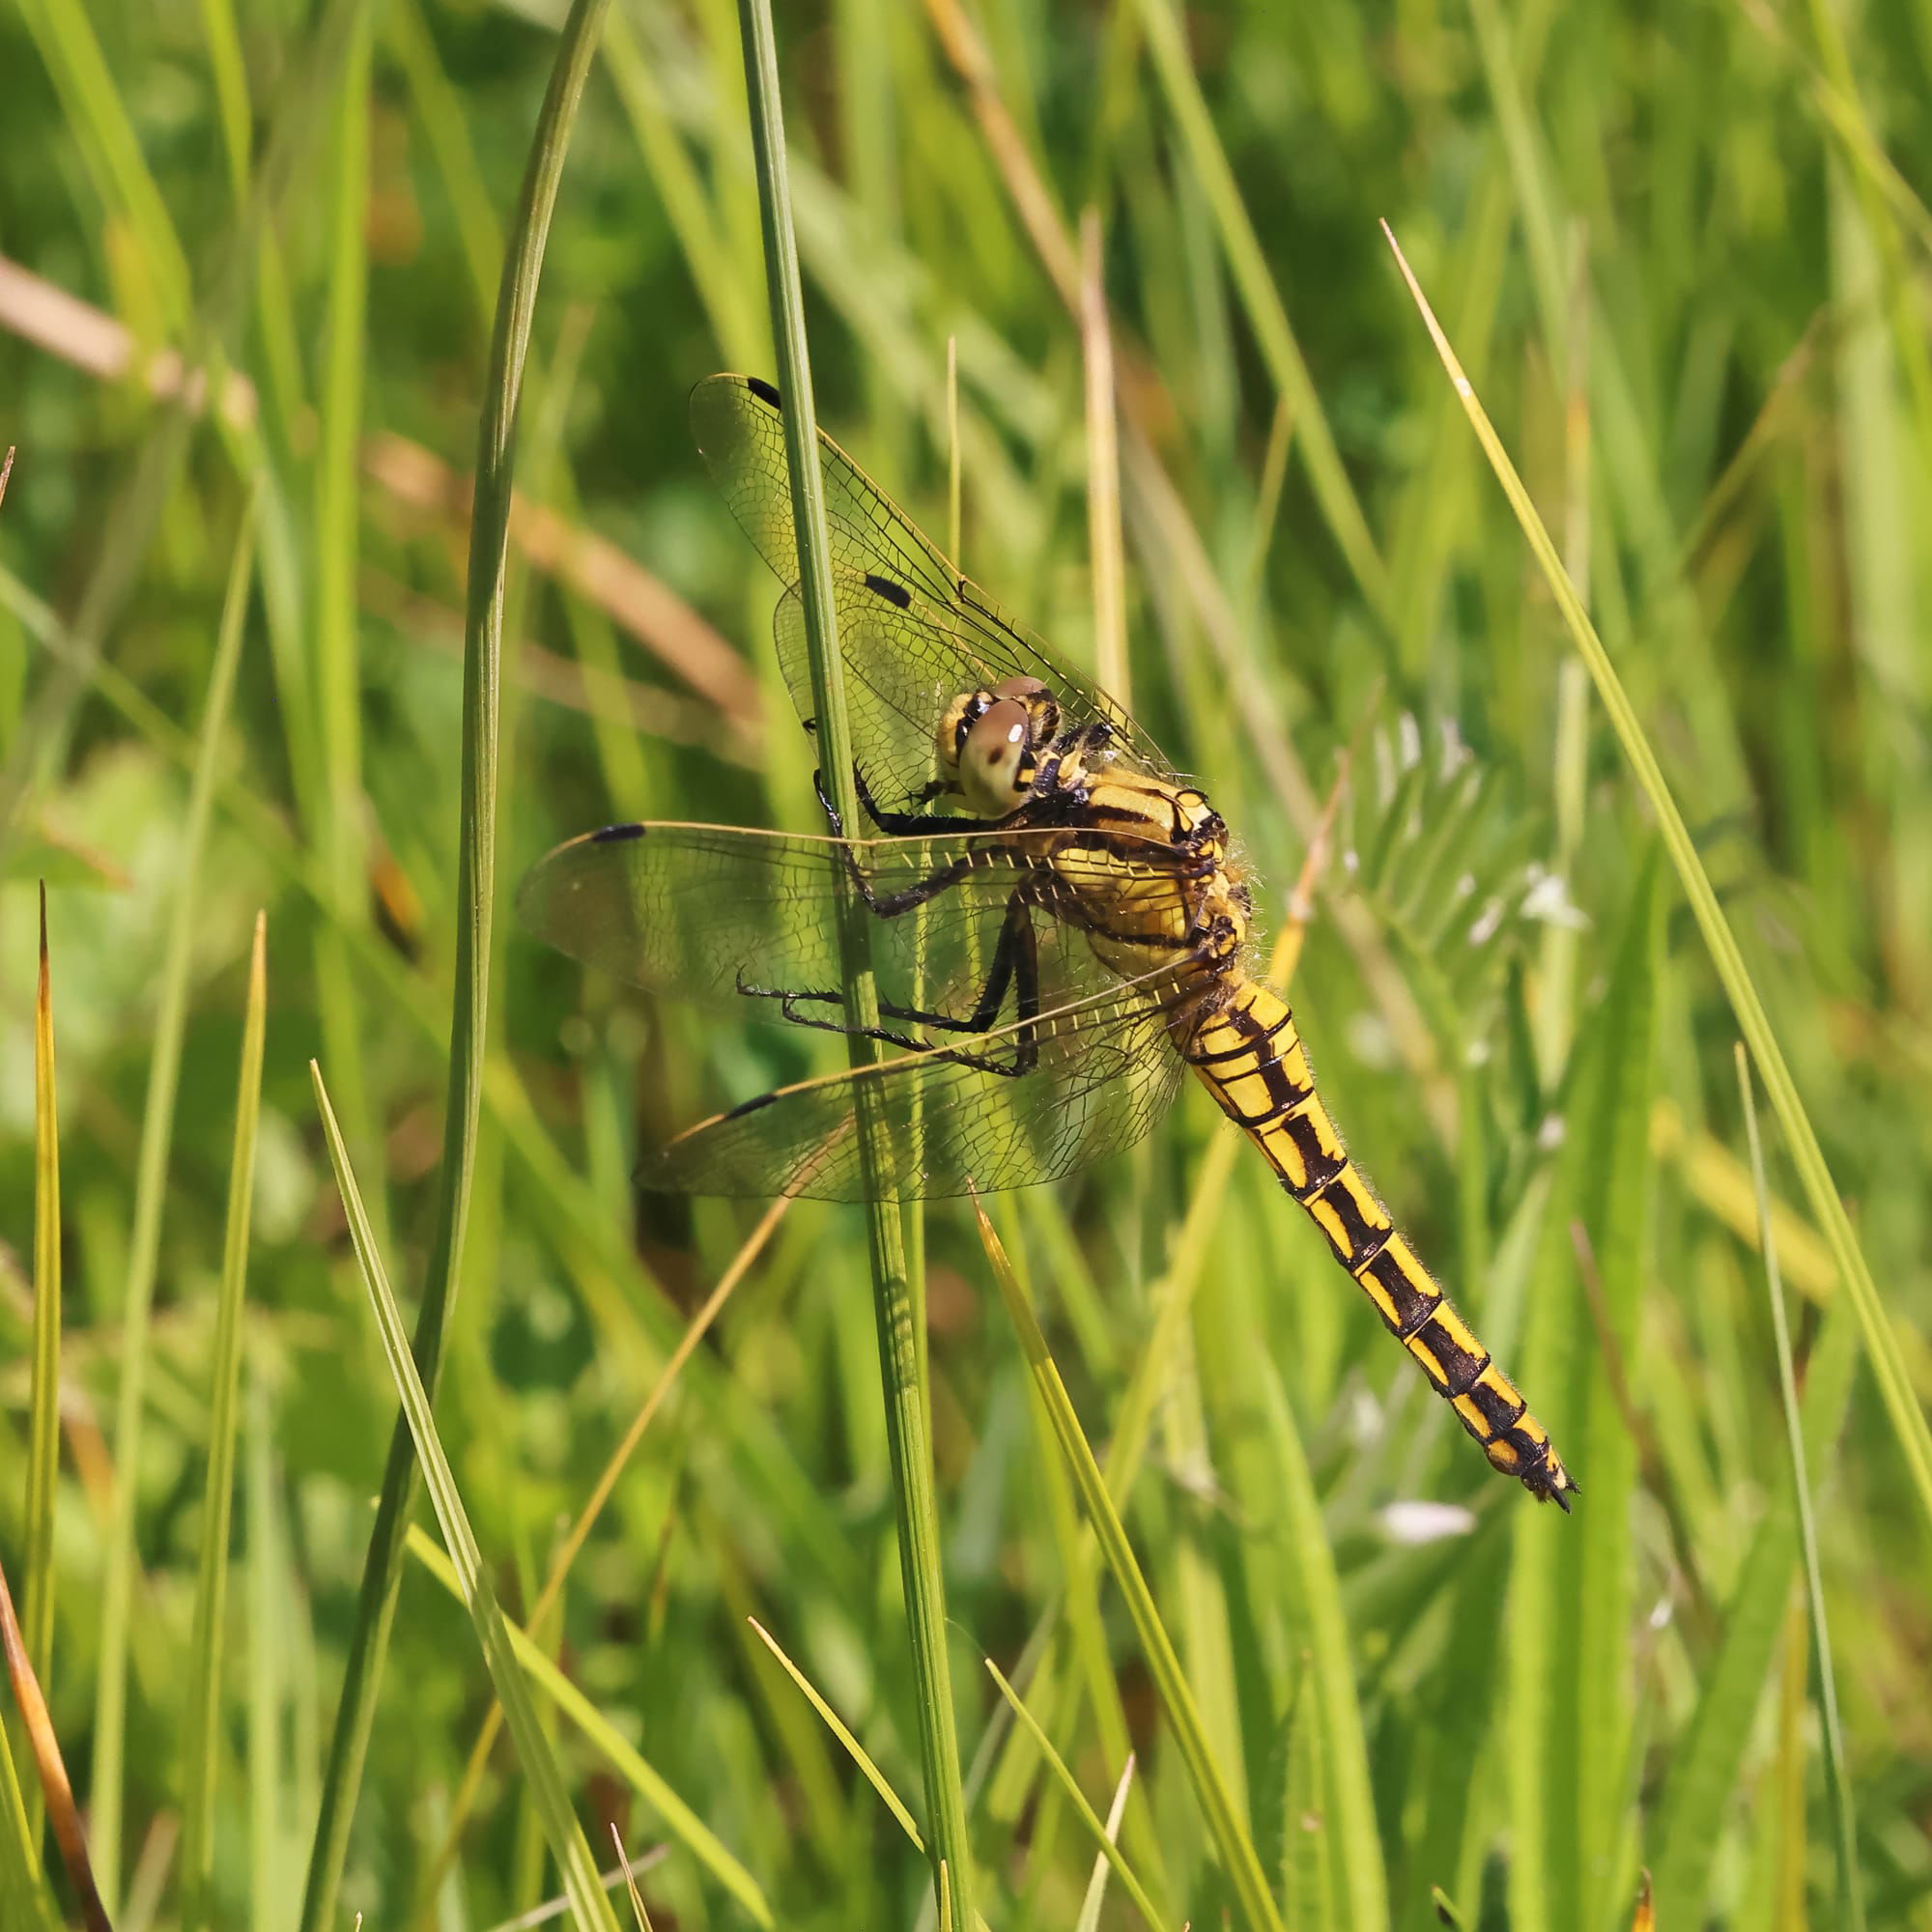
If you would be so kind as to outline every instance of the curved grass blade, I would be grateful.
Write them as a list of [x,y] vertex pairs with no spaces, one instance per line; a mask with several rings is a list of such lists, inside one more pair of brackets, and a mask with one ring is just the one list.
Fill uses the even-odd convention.
[[616,1922],[596,1865],[569,1802],[558,1766],[534,1711],[511,1637],[438,1436],[428,1396],[416,1369],[318,1065],[311,1061],[311,1074],[332,1168],[348,1219],[352,1239],[416,1453],[497,1697],[501,1701],[544,1832],[579,1927],[616,1932]]
[[252,944],[211,1387],[209,1463],[205,1481],[201,1554],[184,1751],[185,1773],[180,1866],[185,1901],[181,1921],[185,1932],[211,1921],[208,1889],[213,1869],[216,1773],[221,1755],[219,1714],[239,1410],[242,1330],[266,1028],[266,913],[257,916]]
[[[498,688],[509,516],[522,378],[541,270],[571,131],[608,0],[575,0],[563,28],[531,146],[500,286],[482,421],[471,526],[465,649],[456,977],[449,1034],[451,1058],[435,1230],[412,1348],[415,1365],[427,1388],[437,1385],[446,1321],[464,1244],[485,1066],[496,843]],[[393,1434],[362,1579],[322,1794],[299,1922],[303,1932],[331,1928],[399,1583],[402,1538],[416,1475],[409,1430],[400,1416]]]
[[1784,1133],[1814,1216],[1824,1233],[1858,1318],[1873,1375],[1927,1525],[1932,1528],[1932,1428],[1914,1395],[1896,1333],[1871,1275],[1818,1140],[1728,922],[1634,707],[1527,492],[1386,223],[1385,235],[1479,441],[1514,511],[1599,693],[1634,776],[1654,811],[1691,910]]

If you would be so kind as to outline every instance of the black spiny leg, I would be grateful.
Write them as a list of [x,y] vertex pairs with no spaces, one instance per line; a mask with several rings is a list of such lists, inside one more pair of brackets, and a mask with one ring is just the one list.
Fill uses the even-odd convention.
[[[855,790],[863,810],[877,829],[891,836],[911,837],[996,831],[1008,825],[1009,816],[980,819],[923,811],[885,810],[876,804],[860,769],[854,765]],[[812,783],[835,837],[844,837],[841,817],[825,788],[822,772],[815,772]],[[942,797],[943,789],[928,785],[921,797]]]
[[[1000,937],[986,979],[972,1014],[962,1017],[886,1003],[879,1008],[883,1017],[955,1035],[984,1035],[995,1028],[1009,987],[1013,988],[1016,1022],[1013,1060],[1009,1063],[967,1051],[948,1051],[939,1056],[950,1062],[1005,1076],[1018,1076],[1031,1071],[1037,1062],[1037,1041],[1031,1023],[1039,1015],[1037,942],[1031,916],[1031,902],[1023,886],[1009,895]],[[748,984],[740,975],[736,990],[748,997],[778,1001],[784,1018],[795,1024],[850,1036],[855,1032],[912,1052],[931,1052],[930,1043],[883,1027],[855,1030],[840,1021],[816,1017],[798,1009],[803,1004],[841,1007],[843,995],[838,991],[764,988]]]

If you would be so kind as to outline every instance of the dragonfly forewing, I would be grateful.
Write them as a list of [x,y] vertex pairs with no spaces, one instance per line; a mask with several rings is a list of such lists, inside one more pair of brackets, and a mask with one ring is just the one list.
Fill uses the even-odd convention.
[[[1016,677],[1036,677],[1051,688],[1069,725],[1104,721],[1114,729],[1123,757],[1147,772],[1169,774],[1168,762],[1127,713],[955,568],[835,440],[821,432],[819,440],[855,758],[878,796],[895,804],[917,795],[933,775],[933,734],[946,702],[958,694]],[[691,408],[695,439],[733,514],[787,590],[799,584],[799,572],[779,392],[756,378],[718,374],[694,387]],[[810,685],[797,599],[786,598],[774,620],[778,655],[801,719],[811,724]]]

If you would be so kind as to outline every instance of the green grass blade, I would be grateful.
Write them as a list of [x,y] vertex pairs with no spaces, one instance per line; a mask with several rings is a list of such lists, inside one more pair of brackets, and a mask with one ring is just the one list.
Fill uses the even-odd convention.
[[[24,1517],[25,1574],[22,1631],[29,1661],[41,1683],[50,1683],[56,1597],[53,1548],[58,1469],[62,1300],[59,1132],[45,886],[40,887],[39,970],[35,1020],[35,1195],[33,1362],[31,1375]],[[27,1842],[38,1847],[43,1808],[37,1786],[26,1795]]]
[[[360,1005],[346,954],[344,929],[365,923],[369,896],[361,741],[362,672],[357,600],[359,512],[358,496],[368,263],[364,231],[368,206],[373,29],[366,7],[355,19],[334,102],[324,186],[327,239],[323,366],[316,410],[317,431],[312,545],[313,605],[307,653],[322,770],[322,795],[311,830],[331,892],[330,917],[316,927],[315,964],[324,1047],[349,1133],[361,1146],[377,1140],[364,1069]],[[371,1209],[380,1244],[388,1246],[387,1175],[380,1168],[372,1178]]]
[[1830,1641],[1816,1527],[1781,1277],[1771,1223],[1768,1189],[1747,1062],[1741,1042],[1736,1048],[1737,1069],[1758,1208],[1760,1243],[1773,1317],[1779,1383],[1791,1465],[1793,1497],[1809,1610],[1811,1642],[1817,1669],[1825,1769],[1834,1826],[1838,1922],[1856,1932],[1865,1925],[1863,1890],[1860,1878],[1855,1806],[1847,1775],[1843,1735]]
[[150,1316],[156,1271],[193,946],[201,918],[199,872],[211,815],[216,772],[241,654],[254,554],[253,511],[245,516],[234,546],[177,867],[174,902],[161,976],[136,1173],[132,1226],[122,1309],[124,1326],[114,1441],[117,1472],[100,1585],[100,1636],[90,1802],[97,1883],[111,1914],[119,1894],[130,1616],[138,1563],[134,1516],[145,1410]]
[[266,914],[257,917],[251,955],[211,1385],[209,1461],[204,1492],[201,1550],[184,1752],[185,1770],[181,1858],[185,1932],[213,1921],[208,1889],[213,1868],[216,1776],[222,1755],[219,1717],[225,1645],[230,1537],[237,1455],[242,1333],[266,1027]]
[[[1664,1926],[1699,1923],[1723,1833],[1720,1829],[1743,1765],[1752,1723],[1776,1654],[1800,1552],[1794,1500],[1789,1488],[1778,1489],[1753,1538],[1726,1608],[1717,1656],[1705,1672],[1703,1689],[1657,1803],[1652,1866],[1658,1921]],[[1839,1297],[1830,1306],[1808,1363],[1802,1409],[1808,1461],[1815,1465],[1826,1458],[1843,1427],[1857,1363],[1857,1326],[1847,1298]]]
[[[868,1247],[898,1527],[900,1562],[917,1692],[917,1708],[936,1892],[955,1926],[973,1925],[975,1889],[946,1641],[945,1603],[924,1383],[891,1149],[874,1112],[871,1086],[861,1082],[858,1127],[867,1187]],[[740,0],[739,16],[763,236],[766,277],[778,360],[812,695],[815,753],[843,826],[861,824],[843,692],[811,378],[788,182],[781,99],[769,0]],[[878,1004],[865,914],[848,905],[840,933],[845,1015],[854,1065],[867,1065],[877,1055]]]
[[[1106,1880],[1112,1865],[1104,1851],[1095,1858],[1089,1884],[1073,1932],[1097,1932],[1105,1896]],[[1117,1844],[1128,1796],[1134,1780],[1135,1763],[1130,1756],[1123,1767],[1103,1829],[1110,1844]]]
[[1211,1753],[1192,1693],[1100,1471],[1039,1328],[989,1220],[976,1203],[980,1231],[1001,1295],[1019,1339],[1039,1400],[1043,1404],[1137,1634],[1154,1685],[1240,1910],[1251,1932],[1282,1932],[1281,1921],[1252,1839],[1233,1802],[1225,1776]]
[[26,1797],[9,1740],[9,1726],[0,1722],[0,1906],[6,1926],[30,1925],[43,1932],[53,1932],[60,1922],[42,1879],[38,1836],[30,1830]]
[[1656,816],[1696,923],[1783,1130],[1812,1211],[1829,1244],[1858,1319],[1880,1396],[1928,1527],[1932,1527],[1932,1429],[1915,1398],[1898,1342],[1806,1112],[1734,935],[1653,750],[1612,664],[1513,464],[1390,233],[1389,242],[1480,443],[1507,497],[1607,712],[1629,763]]
[[149,313],[142,318],[157,333],[179,329],[186,320],[190,286],[188,267],[162,190],[149,168],[136,129],[85,8],[56,0],[26,0],[20,11],[69,112],[70,125],[85,130],[76,147],[109,209],[124,214],[141,254]]
[[[542,263],[572,128],[608,0],[576,0],[561,35],[526,165],[520,206],[505,259],[484,404],[471,526],[463,696],[463,761],[455,987],[449,1035],[451,1059],[436,1223],[415,1336],[415,1364],[426,1386],[435,1388],[466,1228],[484,1072],[495,874],[497,698],[510,503],[522,378]],[[398,1418],[367,1556],[322,1793],[300,1922],[303,1932],[323,1932],[335,1924],[337,1893],[395,1605],[402,1537],[415,1478],[409,1429]]]
[[1386,1879],[1375,1810],[1367,1737],[1357,1693],[1346,1614],[1333,1550],[1302,1443],[1276,1363],[1263,1356],[1257,1363],[1266,1438],[1277,1475],[1281,1507],[1280,1543],[1309,1651],[1300,1694],[1308,1722],[1320,1735],[1308,1741],[1322,1771],[1321,1809],[1329,1868],[1344,1902],[1346,1921],[1358,1932],[1372,1932],[1389,1922]]
[[[758,1925],[769,1928],[776,1922],[769,1905],[754,1879],[662,1776],[600,1712],[538,1643],[514,1624],[506,1624],[510,1648],[522,1669],[659,1815],[669,1830],[743,1906]],[[407,1540],[409,1549],[453,1596],[464,1596],[455,1562],[421,1528],[412,1525]]]
[[509,1633],[437,1433],[429,1398],[415,1368],[407,1332],[390,1289],[319,1067],[311,1062],[311,1073],[329,1155],[360,1269],[431,1498],[497,1696],[500,1700],[576,1923],[583,1931],[616,1932],[616,1921],[594,1861],[570,1804],[559,1766],[539,1722]]
[[252,1360],[248,1378],[244,1480],[247,1607],[247,1730],[249,1923],[254,1932],[279,1932],[293,1921],[296,1901],[284,1880],[292,1847],[282,1720],[289,1690],[291,1642],[280,1610],[287,1578],[283,1560],[288,1532],[273,1459],[271,1402],[263,1366]]
[[1578,1258],[1585,1292],[1572,1307],[1585,1342],[1572,1385],[1581,1429],[1577,1466],[1587,1469],[1588,1510],[1562,1544],[1570,1602],[1561,1620],[1568,1650],[1558,1667],[1556,1694],[1568,1708],[1576,1809],[1573,1820],[1557,1822],[1557,1836],[1568,1841],[1573,1919],[1578,1926],[1601,1917],[1605,1875],[1612,1870],[1624,1824],[1635,1672],[1632,1645],[1638,1619],[1634,1531],[1640,1471],[1631,1384],[1635,1380],[1639,1293],[1644,1280],[1651,1168],[1647,1130],[1656,1074],[1657,1002],[1662,952],[1662,865],[1653,845],[1638,878],[1603,1006],[1592,1022],[1594,1065],[1574,1124],[1583,1145],[1577,1203],[1589,1251]]
[[30,1830],[23,1789],[15,1767],[7,1724],[0,1724],[0,1907],[5,1909],[7,1924],[31,1922],[43,1927],[52,1922],[39,1880],[38,1839]]
[[1333,1822],[1327,1806],[1329,1782],[1323,1761],[1321,1718],[1310,1693],[1305,1669],[1290,1716],[1281,1801],[1281,1886],[1283,1917],[1288,1932],[1324,1932],[1344,1921],[1336,1907],[1329,1841]]
[[1172,0],[1138,0],[1149,44],[1160,84],[1218,227],[1223,249],[1277,392],[1292,412],[1296,443],[1319,507],[1372,610],[1392,624],[1396,600],[1387,573],[1337,447],[1319,393],[1267,267],[1265,255],[1217,133],[1186,48],[1180,18]]
[[750,1619],[751,1626],[786,1674],[801,1691],[875,1791],[915,1848],[924,1852],[924,1840],[913,1817],[862,1744],[824,1697],[757,1620]]
[[1159,1928],[1159,1918],[1142,1884],[1115,1843],[1115,1833],[1094,1810],[1039,1722],[990,1658],[984,1665],[1021,1724],[1033,1735],[1043,1759],[1072,1805],[1076,1815],[1094,1841],[1097,1853],[1118,1876],[1149,1928]]

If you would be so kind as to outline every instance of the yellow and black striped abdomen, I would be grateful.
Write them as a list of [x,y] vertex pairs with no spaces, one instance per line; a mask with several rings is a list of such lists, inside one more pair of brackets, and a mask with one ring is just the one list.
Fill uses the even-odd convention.
[[1260,981],[1243,980],[1194,1026],[1183,1054],[1225,1111],[1263,1151],[1284,1186],[1317,1223],[1339,1260],[1373,1301],[1388,1328],[1413,1356],[1497,1469],[1519,1478],[1539,1499],[1554,1500],[1567,1511],[1577,1487],[1526,1404],[1422,1266],[1348,1154],[1316,1091],[1289,1006]]

